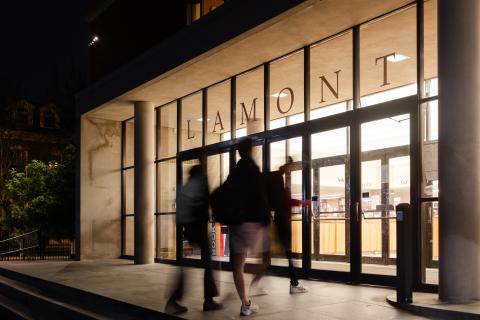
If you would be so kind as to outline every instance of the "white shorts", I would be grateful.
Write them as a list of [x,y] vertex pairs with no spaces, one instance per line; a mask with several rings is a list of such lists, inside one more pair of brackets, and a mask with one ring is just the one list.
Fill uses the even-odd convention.
[[230,234],[231,250],[233,254],[252,252],[253,253],[259,253],[268,252],[270,249],[270,226],[264,226],[262,223],[246,222],[238,225],[233,226],[229,227]]

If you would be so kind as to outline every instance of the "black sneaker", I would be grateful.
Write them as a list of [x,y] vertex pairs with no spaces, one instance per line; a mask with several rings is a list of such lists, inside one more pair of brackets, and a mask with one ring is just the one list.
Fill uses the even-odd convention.
[[176,314],[183,313],[188,311],[188,308],[184,306],[181,305],[174,300],[169,300],[166,305],[165,308],[165,312],[169,314]]
[[209,311],[218,310],[222,308],[223,308],[223,306],[222,304],[217,302],[213,300],[209,301],[204,301],[203,307],[203,311]]

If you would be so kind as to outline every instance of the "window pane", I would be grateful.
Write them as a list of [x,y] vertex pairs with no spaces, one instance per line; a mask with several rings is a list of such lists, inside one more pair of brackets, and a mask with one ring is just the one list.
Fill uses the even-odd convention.
[[361,145],[362,151],[368,151],[394,147],[398,146],[409,145],[410,143],[409,115],[407,114],[370,122],[367,124],[362,124],[361,129],[362,140]]
[[176,259],[176,216],[173,214],[169,215],[156,215],[156,257],[163,259]]
[[264,117],[264,80],[263,67],[260,67],[237,77],[236,84],[236,126],[237,130],[246,128],[245,134],[247,135],[263,131],[264,127],[263,119]]
[[352,33],[349,32],[312,47],[310,53],[310,119],[315,119],[346,111],[347,109],[351,109],[352,89],[352,83],[353,79],[352,70]]
[[439,190],[438,169],[438,101],[432,101],[427,103],[422,104],[422,146],[421,150],[422,154],[422,197],[438,197]]
[[160,115],[160,124],[161,125],[157,126],[158,134],[157,146],[158,150],[158,156],[160,159],[175,156],[177,151],[177,104],[178,103],[174,102],[165,106],[164,106],[159,109]]
[[176,160],[172,159],[174,160],[163,161],[157,164],[158,168],[157,169],[157,207],[156,212],[165,213],[172,213],[176,211]]
[[134,254],[134,216],[127,216],[122,218],[126,219],[125,220],[125,237],[124,239],[125,243],[124,250],[125,250],[124,254],[126,255],[133,256]]
[[279,60],[270,63],[270,121],[283,118],[286,118],[286,125],[290,125],[290,116],[303,114],[304,108],[304,52],[300,51]]
[[360,82],[361,106],[364,107],[407,96],[416,94],[416,8],[414,7],[361,26],[360,35]]
[[124,198],[125,204],[125,214],[134,214],[134,168],[130,168],[132,169],[124,170],[123,175],[124,173],[124,192],[125,200]]
[[218,85],[208,88],[207,99],[207,124],[206,143],[211,144],[223,141],[229,140],[231,127],[230,124],[230,81],[226,81]]
[[426,266],[422,271],[422,282],[429,284],[438,284],[439,280],[438,268],[439,260],[439,208],[438,201],[433,201],[431,202],[426,202],[422,203],[421,208],[422,222],[421,224],[422,228],[421,232],[422,244],[422,266]]
[[[207,172],[210,192],[212,192],[224,182],[228,176],[229,172],[229,152],[207,157]],[[228,227],[219,223],[210,223],[212,256],[214,260],[228,261],[229,252],[229,240]]]
[[124,167],[134,166],[134,119],[129,119],[131,120],[126,121],[125,126],[125,133],[124,131],[125,136],[124,163]]
[[181,137],[181,149],[182,151],[203,146],[202,145],[202,99],[202,94],[203,93],[199,92],[182,99],[182,106]]
[[437,0],[429,0],[424,2],[424,68],[425,90],[425,96],[428,97],[438,95],[438,74],[437,68],[438,60],[437,56],[438,52],[437,39]]

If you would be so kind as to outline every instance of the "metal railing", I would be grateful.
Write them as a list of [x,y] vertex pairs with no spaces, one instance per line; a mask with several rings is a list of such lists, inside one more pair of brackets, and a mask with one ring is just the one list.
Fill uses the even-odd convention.
[[9,239],[0,240],[0,261],[40,260],[68,260],[75,257],[75,248],[74,241],[69,239],[55,240],[43,238],[40,230],[37,229],[26,233],[8,238]]

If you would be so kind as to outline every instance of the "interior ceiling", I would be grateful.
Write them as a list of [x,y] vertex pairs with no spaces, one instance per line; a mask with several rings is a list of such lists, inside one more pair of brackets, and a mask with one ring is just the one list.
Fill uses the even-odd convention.
[[[164,104],[263,63],[360,23],[376,17],[411,2],[407,0],[311,0],[295,8],[204,54],[197,58],[110,102],[93,110],[88,115],[115,120],[123,120],[133,116],[133,106],[131,101],[142,100],[152,101],[157,106]],[[416,36],[415,31],[415,9],[411,8],[388,18],[361,27],[361,54],[362,94],[377,92],[388,88],[382,87],[383,67],[380,60],[375,66],[375,58],[393,52],[401,53],[412,58],[396,63],[389,63],[389,81],[393,84],[406,84],[415,81],[416,68],[415,57]],[[312,47],[311,60],[312,106],[320,105],[320,76],[325,75],[334,86],[336,84],[335,71],[342,70],[339,75],[339,85],[340,97],[351,98],[351,33]],[[303,70],[303,54],[297,54],[271,65],[271,79],[272,93],[287,85],[295,90],[295,109],[303,104]],[[237,79],[237,103],[244,99],[249,107],[253,98],[260,94],[259,103],[263,104],[263,70],[251,72]],[[435,6],[433,0],[425,4],[427,14],[425,24],[425,57],[436,57],[436,47],[428,44],[435,38],[436,14],[428,9]],[[221,93],[210,96],[208,104],[222,106],[230,102]],[[186,109],[183,117],[200,118],[194,107],[188,107],[193,112],[190,116]],[[426,75],[436,73],[435,65],[426,64]],[[331,93],[326,89],[325,98]],[[271,98],[272,102],[276,104],[276,98]],[[277,117],[272,112],[272,118]]]

